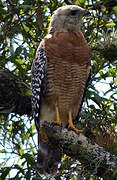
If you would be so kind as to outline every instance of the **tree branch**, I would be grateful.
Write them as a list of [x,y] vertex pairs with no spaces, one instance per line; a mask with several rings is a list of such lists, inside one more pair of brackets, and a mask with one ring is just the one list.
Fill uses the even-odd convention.
[[107,152],[101,147],[96,144],[82,134],[76,134],[76,133],[72,131],[68,131],[67,129],[56,126],[53,126],[52,124],[45,122],[43,126],[44,126],[46,132],[49,139],[52,143],[52,145],[55,145],[56,144],[62,148],[64,153],[80,161],[85,168],[92,174],[98,175],[98,176],[108,179],[115,179],[113,178],[117,177],[117,157]]

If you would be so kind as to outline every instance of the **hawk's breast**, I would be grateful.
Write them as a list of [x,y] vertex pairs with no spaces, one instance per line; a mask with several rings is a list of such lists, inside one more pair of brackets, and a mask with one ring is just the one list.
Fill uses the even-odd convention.
[[81,32],[77,33],[61,33],[45,38],[44,45],[45,50],[46,52],[47,60],[47,64],[46,85],[46,97],[45,97],[49,104],[51,104],[53,107],[56,102],[58,106],[61,113],[65,113],[72,109],[74,118],[76,116],[80,107],[81,102],[84,91],[85,85],[87,80],[90,63],[90,54],[89,49],[85,40]]

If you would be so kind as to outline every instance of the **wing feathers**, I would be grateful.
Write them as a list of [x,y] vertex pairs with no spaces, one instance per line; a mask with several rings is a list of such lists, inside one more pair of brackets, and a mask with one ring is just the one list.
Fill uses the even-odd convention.
[[35,119],[36,128],[39,129],[39,121],[40,111],[41,101],[42,89],[43,81],[45,77],[45,71],[46,57],[44,49],[41,47],[36,51],[38,51],[36,55],[36,57],[33,62],[32,71],[32,109],[33,115]]
[[79,115],[80,112],[85,98],[87,91],[87,89],[91,79],[91,71],[90,69],[89,75],[86,82],[83,95],[82,100],[80,106],[80,108],[76,117],[74,121],[75,124],[78,123]]

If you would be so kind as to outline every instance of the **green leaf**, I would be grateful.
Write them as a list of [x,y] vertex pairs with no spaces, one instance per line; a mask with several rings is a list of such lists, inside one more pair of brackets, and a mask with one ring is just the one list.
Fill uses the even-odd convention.
[[23,150],[22,146],[20,146],[19,151],[20,156],[24,155],[23,154]]
[[113,9],[117,15],[117,6],[114,6]]
[[110,26],[114,26],[117,25],[113,22],[109,22],[105,25],[108,27]]
[[2,179],[0,180],[5,180],[6,177],[9,173],[12,168],[13,167],[4,167],[6,168],[1,168],[1,170],[0,170],[2,174],[1,174],[0,178]]
[[[5,107],[2,107],[0,108],[0,112],[2,115],[2,113],[6,114],[10,114],[12,111],[13,113],[13,111],[15,107],[15,106],[10,107],[12,108],[7,109],[6,107],[6,110]],[[5,109],[4,110],[1,110],[1,109]]]
[[35,163],[35,162],[31,154],[26,153],[24,154],[23,154],[22,158],[25,158],[28,163],[29,164],[34,165]]
[[98,94],[94,92],[93,95],[94,96],[90,98],[100,107],[102,104],[102,99]]
[[8,152],[4,149],[1,149],[0,152],[1,153],[5,153]]

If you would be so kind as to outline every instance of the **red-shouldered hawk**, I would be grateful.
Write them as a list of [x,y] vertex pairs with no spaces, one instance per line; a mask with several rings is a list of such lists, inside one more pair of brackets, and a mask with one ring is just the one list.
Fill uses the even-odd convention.
[[73,124],[73,120],[77,117],[83,100],[85,88],[90,74],[91,65],[90,56],[90,51],[86,41],[80,29],[82,17],[87,14],[86,10],[78,6],[74,5],[68,5],[57,9],[52,16],[48,33],[42,41],[39,46],[37,50],[36,56],[33,63],[32,70],[32,105],[33,113],[35,120],[36,127],[40,137],[39,142],[39,155],[38,159],[39,163],[39,168],[42,172],[52,173],[56,173],[56,168],[61,157],[59,150],[56,149],[51,151],[48,145],[48,140],[43,128],[42,124],[46,121],[65,127],[68,125],[68,128],[73,130],[77,133],[82,131],[77,129]]

